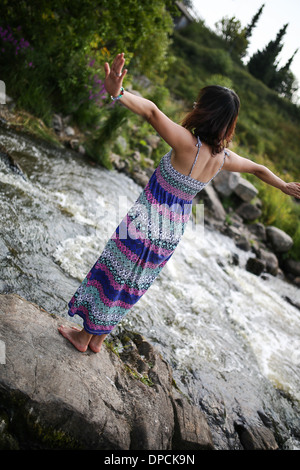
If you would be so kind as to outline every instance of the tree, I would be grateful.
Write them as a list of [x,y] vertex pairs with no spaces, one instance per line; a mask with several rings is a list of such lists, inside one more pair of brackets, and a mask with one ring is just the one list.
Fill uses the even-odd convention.
[[275,74],[276,74],[277,68],[276,58],[281,51],[283,46],[282,39],[286,32],[288,25],[289,24],[285,24],[278,32],[275,40],[270,41],[264,49],[253,54],[248,63],[248,68],[250,73],[254,76],[262,81],[268,86],[271,84]]
[[296,91],[297,91],[298,87],[296,79],[293,73],[291,72],[290,67],[292,63],[294,58],[298,51],[298,48],[284,66],[279,69],[274,75],[269,85],[271,89],[275,90],[281,95],[291,100],[293,96]]
[[246,25],[245,31],[245,35],[246,39],[248,39],[252,36],[253,30],[256,26],[259,19],[265,6],[265,4],[263,4],[258,11],[253,17],[251,21],[247,27]]
[[215,25],[218,33],[224,40],[229,46],[228,50],[230,54],[233,54],[240,58],[244,56],[249,43],[245,35],[245,29],[242,28],[240,20],[233,16],[232,18],[224,17],[219,21]]

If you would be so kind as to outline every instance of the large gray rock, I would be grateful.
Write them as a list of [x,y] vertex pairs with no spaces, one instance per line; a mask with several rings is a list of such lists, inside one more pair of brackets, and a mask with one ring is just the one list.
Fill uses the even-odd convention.
[[220,221],[224,222],[226,218],[226,212],[219,198],[217,193],[214,189],[212,185],[207,185],[200,193],[203,198],[204,202],[204,209],[205,215],[214,219]]
[[244,219],[244,220],[253,221],[260,217],[262,213],[262,212],[257,206],[247,202],[245,202],[240,205],[236,211],[236,213]]
[[283,261],[282,266],[284,270],[285,271],[295,276],[300,276],[300,261],[297,261],[292,259],[288,259]]
[[240,438],[242,444],[245,450],[278,450],[278,446],[271,431],[263,426],[255,426],[247,427],[242,424],[236,424],[236,428]]
[[235,172],[231,172],[224,170],[220,172],[219,172],[217,176],[213,179],[213,185],[216,191],[222,196],[229,196],[231,195],[238,184],[241,178],[239,173]]
[[[57,330],[62,320],[19,297],[18,295],[0,295],[0,334],[2,349],[2,365],[0,362],[0,399],[1,403],[0,418],[0,449],[64,449],[123,450],[212,449],[213,445],[209,428],[204,415],[174,388],[171,368],[155,349],[140,335],[132,334],[132,350],[118,355],[107,344],[99,354],[78,352]],[[75,325],[64,319],[63,324]]]
[[278,259],[275,254],[266,250],[262,249],[260,249],[259,254],[259,258],[265,262],[266,266],[266,271],[271,274],[275,276],[278,274],[279,264]]
[[234,190],[235,194],[239,196],[243,201],[248,202],[249,202],[257,196],[258,192],[258,191],[254,186],[254,185],[247,180],[241,177],[239,181]]
[[272,247],[276,253],[283,253],[288,251],[292,248],[293,244],[293,241],[291,237],[286,233],[280,229],[276,227],[272,226],[268,226],[266,229],[267,240],[269,241],[272,246]]

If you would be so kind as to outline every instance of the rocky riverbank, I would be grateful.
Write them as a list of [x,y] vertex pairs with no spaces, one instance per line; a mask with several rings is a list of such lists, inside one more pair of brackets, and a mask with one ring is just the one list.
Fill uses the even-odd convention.
[[[57,329],[62,320],[17,295],[0,295],[0,336],[1,340],[0,383],[1,406],[0,411],[0,449],[5,450],[40,449],[139,450],[215,450],[213,437],[205,414],[182,394],[175,384],[170,366],[147,340],[138,333],[123,332],[121,336],[106,344],[98,355],[91,351],[81,354],[58,333]],[[236,443],[235,449],[255,449],[268,450],[279,449],[274,436],[262,415],[261,424],[253,426],[244,420],[235,422]]]

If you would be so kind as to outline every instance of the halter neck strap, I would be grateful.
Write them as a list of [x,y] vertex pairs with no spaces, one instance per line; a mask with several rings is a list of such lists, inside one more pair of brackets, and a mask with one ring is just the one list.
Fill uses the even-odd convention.
[[196,145],[198,148],[196,156],[191,169],[189,175],[190,177],[191,175],[191,174],[197,161],[200,149],[200,148],[202,145],[202,143],[198,135],[197,138],[197,143]]

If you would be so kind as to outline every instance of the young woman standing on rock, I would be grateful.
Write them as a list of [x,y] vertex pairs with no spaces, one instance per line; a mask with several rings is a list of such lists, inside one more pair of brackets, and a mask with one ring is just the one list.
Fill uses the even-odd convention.
[[233,90],[219,86],[208,86],[201,90],[194,108],[185,118],[182,125],[178,125],[168,118],[153,102],[125,91],[122,86],[127,70],[123,70],[125,60],[123,53],[117,55],[110,68],[109,64],[105,63],[105,88],[114,100],[119,100],[131,111],[145,118],[170,146],[172,150],[164,156],[134,205],[122,221],[108,242],[99,258],[75,293],[69,303],[69,316],[79,315],[83,320],[83,330],[73,327],[61,326],[58,331],[83,353],[88,347],[95,352],[99,352],[105,338],[148,289],[172,255],[182,236],[190,215],[193,198],[223,169],[234,172],[253,174],[265,182],[296,198],[300,198],[300,183],[286,183],[265,167],[240,156],[226,148],[233,137],[240,107],[240,100]]

